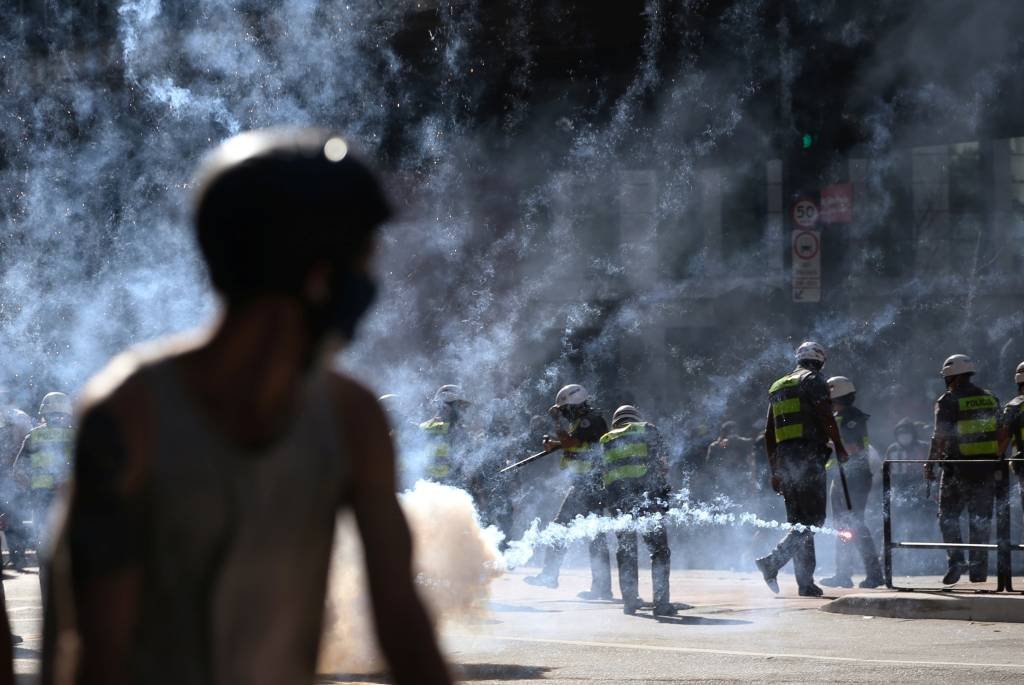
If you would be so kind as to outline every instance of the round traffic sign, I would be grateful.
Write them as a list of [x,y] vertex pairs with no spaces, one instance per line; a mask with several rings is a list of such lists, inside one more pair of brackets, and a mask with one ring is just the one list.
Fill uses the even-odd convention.
[[802,227],[809,227],[815,225],[818,220],[819,214],[817,205],[813,201],[806,199],[802,199],[795,203],[792,212],[793,218],[796,224]]
[[814,258],[818,255],[820,248],[820,240],[817,234],[812,231],[801,231],[794,236],[793,243],[793,251],[796,258],[803,260],[810,260]]

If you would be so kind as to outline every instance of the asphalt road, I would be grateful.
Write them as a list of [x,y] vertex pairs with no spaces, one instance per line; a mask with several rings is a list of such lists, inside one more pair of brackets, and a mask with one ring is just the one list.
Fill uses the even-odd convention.
[[587,585],[589,573],[570,570],[557,590],[538,589],[522,584],[523,571],[511,574],[496,582],[492,618],[480,625],[447,631],[449,647],[456,661],[467,666],[470,679],[484,682],[619,683],[661,683],[753,681],[788,682],[923,682],[927,681],[1024,682],[1024,625],[930,620],[885,619],[829,614],[817,609],[829,600],[797,598],[792,577],[781,577],[784,592],[776,598],[755,574],[704,571],[677,572],[673,576],[673,599],[694,605],[676,618],[656,619],[650,615],[623,616],[620,605],[576,601],[573,594]]
[[42,646],[42,610],[39,588],[39,578],[34,568],[27,573],[15,573],[8,570],[4,574],[3,586],[6,597],[6,605],[12,632],[21,640],[14,645],[15,671],[19,676],[18,683],[27,683],[35,681],[28,675],[37,673]]
[[[678,571],[673,573],[673,600],[693,605],[674,618],[654,618],[647,609],[632,617],[623,615],[619,603],[578,601],[576,592],[589,586],[589,571],[566,568],[559,589],[529,587],[521,579],[534,569],[521,569],[496,580],[488,614],[472,623],[447,626],[443,631],[446,649],[465,682],[502,684],[663,683],[759,681],[764,682],[1024,682],[1024,624],[873,618],[831,614],[817,610],[828,600],[797,598],[792,576],[782,575],[783,593],[773,596],[755,574],[707,571]],[[38,669],[41,628],[37,576],[17,575],[4,582],[13,631],[24,639],[16,648],[16,670],[23,675]],[[323,674],[320,683],[387,683],[386,679],[376,675]],[[650,598],[649,573],[642,570],[642,595]]]

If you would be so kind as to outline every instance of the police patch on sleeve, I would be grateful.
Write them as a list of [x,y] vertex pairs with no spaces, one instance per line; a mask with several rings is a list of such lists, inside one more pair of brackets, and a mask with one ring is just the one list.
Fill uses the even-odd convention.
[[858,422],[854,421],[849,421],[845,424],[847,428],[852,429],[856,427]]
[[580,422],[580,427],[585,428],[589,427],[591,424],[589,420],[590,419],[582,418]]

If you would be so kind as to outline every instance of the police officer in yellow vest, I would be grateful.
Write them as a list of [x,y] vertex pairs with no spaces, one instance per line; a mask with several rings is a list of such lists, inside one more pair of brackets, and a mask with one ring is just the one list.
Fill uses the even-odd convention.
[[[1000,407],[998,400],[992,393],[975,385],[971,379],[976,371],[976,364],[967,355],[957,354],[945,360],[941,372],[948,390],[935,402],[935,424],[928,464],[924,466],[926,479],[933,480],[936,462],[947,460],[986,460],[999,458],[999,430]],[[945,543],[962,543],[960,517],[966,508],[968,516],[969,538],[972,544],[989,544],[994,501],[996,469],[994,465],[943,464],[939,492],[939,526]],[[971,582],[987,581],[988,557],[986,550],[971,549],[969,555],[969,575]],[[952,549],[947,551],[948,569],[943,584],[953,584],[959,581],[964,569],[963,550]]]
[[28,434],[14,463],[15,478],[27,488],[26,499],[21,508],[23,513],[30,515],[33,523],[33,542],[39,546],[49,510],[58,488],[68,479],[74,440],[74,431],[72,425],[72,405],[66,394],[52,391],[43,398],[39,410],[42,423]]
[[[1007,444],[1011,443],[1013,447],[1012,458],[1024,458],[1024,408],[1024,365],[1024,361],[1017,366],[1014,378],[1018,388],[1018,395],[1005,405],[1003,412],[1001,426],[1002,432],[1000,443],[999,453],[1004,455]],[[1024,463],[1016,462],[1012,466],[1020,482],[1022,508],[1024,512]]]
[[[603,450],[603,479],[609,511],[618,516],[637,517],[663,513],[667,510],[669,489],[666,451],[656,427],[644,421],[639,411],[630,404],[618,408],[613,415],[612,430],[600,438]],[[655,517],[641,528],[643,540],[650,552],[654,601],[653,613],[657,616],[674,616],[677,610],[670,601],[669,582],[671,557],[666,531],[662,522]],[[638,592],[638,555],[637,530],[631,529],[617,532],[617,560],[624,613],[632,616],[642,605]]]
[[807,341],[796,350],[797,368],[774,383],[769,390],[769,403],[765,432],[765,447],[769,458],[772,488],[784,497],[788,523],[795,525],[770,554],[755,561],[769,589],[779,592],[777,576],[779,570],[792,558],[800,596],[822,596],[822,591],[814,582],[813,574],[816,566],[813,533],[807,526],[823,526],[826,516],[827,504],[825,464],[830,450],[827,444],[830,438],[840,461],[846,463],[848,456],[834,418],[828,385],[820,372],[826,360],[825,350],[819,343]]
[[[548,412],[559,424],[556,440],[547,440],[544,444],[545,450],[561,446],[561,468],[573,474],[572,484],[554,520],[557,524],[568,525],[578,516],[585,516],[590,513],[603,514],[603,489],[600,465],[601,459],[600,439],[608,430],[606,421],[590,406],[588,392],[577,383],[564,386],[557,394],[555,404]],[[600,534],[588,542],[592,577],[590,590],[577,594],[584,599],[611,599],[610,556],[604,534]],[[565,542],[551,545],[546,551],[542,573],[524,579],[528,584],[557,588],[559,571],[566,551]]]
[[0,479],[0,502],[3,509],[6,539],[9,547],[11,565],[20,572],[25,569],[24,551],[27,543],[27,533],[23,529],[23,522],[26,518],[19,509],[21,505],[19,498],[23,499],[25,488],[12,477],[14,464],[26,437],[33,428],[33,420],[25,413],[10,404],[8,390],[0,386],[0,468],[4,472]]
[[[821,580],[822,584],[831,587],[852,587],[853,547],[857,548],[861,556],[866,576],[858,585],[862,588],[876,588],[884,582],[880,562],[871,532],[865,521],[865,509],[872,486],[873,477],[868,459],[869,445],[867,426],[869,415],[855,406],[856,388],[848,377],[838,376],[827,379],[836,422],[851,459],[843,466],[852,510],[848,507],[841,480],[837,473],[833,478],[830,492],[833,516],[836,522],[834,527],[850,531],[853,536],[852,541],[846,542],[836,537],[836,571],[833,577]],[[831,468],[835,465],[831,462],[827,465]]]
[[460,487],[464,486],[464,476],[458,453],[459,449],[465,449],[466,436],[460,421],[463,410],[470,404],[465,398],[460,386],[448,384],[440,387],[435,394],[433,401],[438,413],[431,419],[420,424],[419,428],[425,438],[427,449],[427,462],[425,474],[427,479],[438,483]]

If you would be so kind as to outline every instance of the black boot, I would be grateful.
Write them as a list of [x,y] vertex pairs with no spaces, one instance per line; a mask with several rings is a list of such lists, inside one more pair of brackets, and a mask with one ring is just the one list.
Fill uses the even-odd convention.
[[778,569],[774,567],[772,554],[756,559],[755,564],[762,574],[765,583],[772,592],[778,594],[780,590],[777,580]]
[[942,580],[942,585],[952,585],[957,583],[961,578],[963,570],[962,565],[958,563],[951,563],[946,574],[945,575]]
[[623,599],[623,613],[626,615],[634,615],[643,605],[642,600],[638,597],[628,597]]
[[806,597],[820,597],[824,594],[823,590],[814,583],[810,583],[810,584],[798,587],[798,592],[799,596]]
[[561,545],[548,547],[545,552],[544,564],[541,572],[534,576],[528,576],[523,579],[525,583],[537,586],[551,588],[557,588],[560,568],[566,552],[566,547]]
[[559,585],[557,578],[546,575],[542,572],[541,574],[525,577],[524,582],[531,585],[556,589]]
[[852,578],[848,575],[842,575],[837,572],[834,576],[827,578],[821,580],[821,584],[828,587],[853,588],[853,583]]
[[664,604],[655,604],[653,611],[653,615],[665,617],[669,617],[678,615],[677,607],[671,603],[666,603]]

